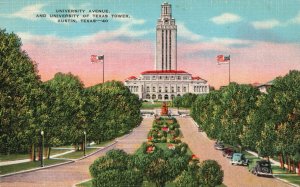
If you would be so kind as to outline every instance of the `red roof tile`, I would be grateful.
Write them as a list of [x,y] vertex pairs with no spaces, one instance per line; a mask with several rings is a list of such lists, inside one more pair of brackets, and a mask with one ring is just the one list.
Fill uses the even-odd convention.
[[201,80],[203,79],[198,76],[195,77],[192,77],[192,80]]
[[145,71],[140,74],[171,74],[180,73],[178,74],[183,73],[187,73],[186,71],[180,70],[148,70],[150,71]]
[[137,77],[133,76],[131,76],[126,79],[128,80],[137,79]]

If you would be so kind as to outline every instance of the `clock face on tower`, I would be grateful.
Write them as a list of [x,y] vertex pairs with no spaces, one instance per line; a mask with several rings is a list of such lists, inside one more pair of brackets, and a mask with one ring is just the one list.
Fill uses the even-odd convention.
[[169,19],[164,19],[164,22],[167,23],[169,22]]

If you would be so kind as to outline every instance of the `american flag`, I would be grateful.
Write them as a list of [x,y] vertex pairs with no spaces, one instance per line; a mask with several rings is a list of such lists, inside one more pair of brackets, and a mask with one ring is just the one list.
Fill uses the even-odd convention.
[[225,63],[230,62],[230,55],[226,56],[222,55],[218,55],[216,58],[218,63]]
[[104,60],[104,55],[100,56],[96,55],[91,55],[91,59],[90,59],[92,63],[97,63],[105,61]]

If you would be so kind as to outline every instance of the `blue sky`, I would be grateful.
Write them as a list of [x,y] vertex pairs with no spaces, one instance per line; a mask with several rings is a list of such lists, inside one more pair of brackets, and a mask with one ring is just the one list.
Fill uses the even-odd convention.
[[[71,72],[79,76],[88,86],[100,82],[99,71],[86,63],[91,53],[105,52],[107,63],[107,79],[123,80],[127,77],[133,75],[137,76],[142,71],[153,68],[155,57],[155,28],[157,20],[160,16],[160,5],[166,1],[150,0],[93,0],[89,1],[63,0],[42,1],[38,0],[0,0],[0,28],[17,34],[22,38],[23,48],[39,65],[38,67],[43,80],[51,79],[56,72]],[[232,59],[232,80],[241,83],[266,82],[286,73],[292,69],[300,69],[300,0],[176,0],[169,0],[172,5],[173,16],[176,20],[178,31],[178,66],[182,69],[208,80],[212,85],[218,86],[227,84],[227,67],[216,66],[215,57],[220,54],[230,54]],[[36,14],[54,14],[57,9],[83,9],[87,11],[95,9],[108,9],[111,14],[128,14],[130,19],[115,19],[109,18],[107,23],[57,23],[57,19],[49,18],[36,18]],[[125,68],[120,71],[120,64]]]
[[[206,0],[202,1],[190,0],[183,1],[167,1],[173,5],[173,13],[177,22],[182,24],[191,32],[202,37],[202,39],[221,38],[233,38],[247,40],[252,40],[282,42],[300,42],[300,0],[237,0],[233,1],[227,0]],[[23,14],[23,18],[20,16],[12,16],[28,6],[41,5],[34,8],[39,12],[44,13],[54,13],[56,9],[82,8],[87,10],[90,9],[108,9],[112,13],[126,13],[136,19],[144,20],[143,24],[132,25],[132,30],[148,30],[148,33],[137,38],[142,39],[154,40],[155,36],[155,25],[160,13],[160,5],[163,1],[128,0],[84,1],[63,1],[13,0],[1,0],[0,13],[1,11],[0,24],[1,28],[5,28],[9,31],[20,32],[25,32],[40,35],[55,35],[69,38],[93,34],[103,30],[111,31],[119,27],[123,22],[111,21],[105,24],[88,24],[84,23],[76,24],[59,24],[44,19],[32,19],[26,18],[27,15]],[[187,36],[179,35],[179,40],[194,40]]]

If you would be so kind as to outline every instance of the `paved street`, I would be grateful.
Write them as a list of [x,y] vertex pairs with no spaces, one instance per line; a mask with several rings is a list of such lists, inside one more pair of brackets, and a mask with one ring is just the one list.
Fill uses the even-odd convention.
[[290,185],[273,178],[258,177],[253,175],[249,172],[248,172],[247,168],[240,166],[233,166],[230,164],[228,159],[223,157],[221,152],[214,149],[214,141],[210,140],[202,133],[198,132],[197,127],[193,123],[192,118],[188,117],[183,118],[179,117],[177,119],[181,127],[182,132],[184,137],[182,140],[188,144],[193,153],[197,155],[200,159],[200,161],[211,159],[215,160],[221,165],[224,172],[224,184],[230,187],[286,187]]
[[153,118],[144,118],[141,125],[134,130],[131,134],[120,139],[117,144],[102,151],[101,151],[94,155],[85,159],[77,161],[73,163],[47,169],[21,174],[0,178],[0,187],[39,187],[43,186],[52,187],[67,187],[79,182],[90,178],[89,167],[93,162],[97,158],[105,154],[109,150],[116,148],[122,148],[126,151],[130,153],[134,152],[139,146],[142,142],[146,140],[147,134],[152,124]]

